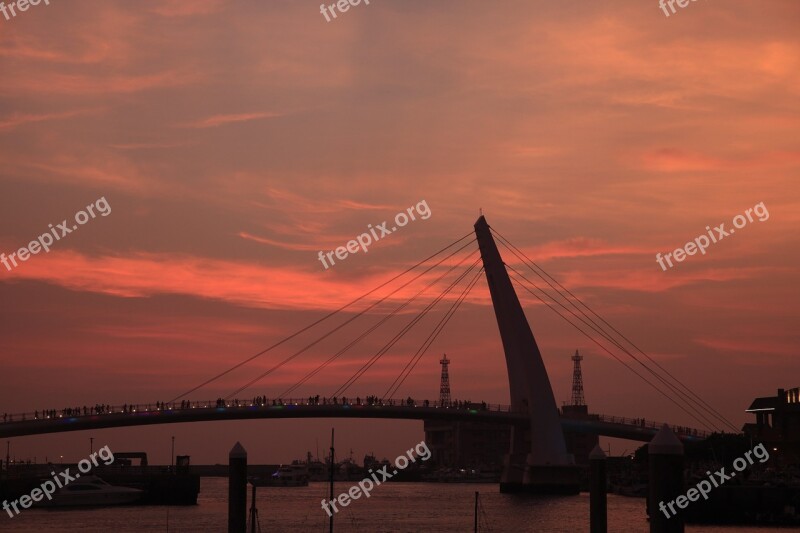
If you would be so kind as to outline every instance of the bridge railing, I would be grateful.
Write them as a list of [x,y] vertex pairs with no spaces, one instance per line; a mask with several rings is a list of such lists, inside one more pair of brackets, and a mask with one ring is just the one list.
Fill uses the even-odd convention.
[[[262,409],[283,408],[293,406],[311,406],[353,408],[386,407],[450,409],[477,411],[488,411],[509,413],[518,411],[507,405],[482,402],[454,401],[444,405],[437,401],[408,398],[387,398],[382,399],[373,397],[363,398],[326,398],[314,396],[306,398],[276,398],[272,399],[261,397],[251,400],[187,400],[172,403],[158,402],[149,404],[97,405],[90,407],[78,407],[37,411],[29,413],[3,414],[2,422],[18,422],[22,421],[105,416],[125,414],[132,415],[146,415],[202,409]],[[591,415],[602,422],[659,430],[665,423],[639,418],[633,418],[600,414]],[[711,434],[707,431],[671,424],[667,424],[676,434],[704,438]]]
[[[666,423],[648,420],[641,418],[632,418],[598,414],[594,415],[601,421],[611,423],[615,423],[634,426],[651,429],[660,429]],[[707,438],[711,433],[704,430],[700,430],[680,425],[666,424],[677,434],[687,436],[696,436],[702,438]]]
[[[389,407],[451,409],[475,411],[516,412],[508,405],[480,402],[454,401],[442,406],[439,401],[423,400],[408,398],[401,399],[353,398],[326,398],[314,396],[305,398],[271,399],[260,397],[255,400],[213,400],[191,401],[187,400],[171,403],[156,402],[149,404],[97,405],[93,407],[79,407],[56,410],[35,411],[31,413],[3,414],[2,422],[11,422],[104,416],[113,414],[146,415],[159,414],[163,412],[187,411],[197,409],[262,409],[283,408],[293,406],[308,406],[354,408]],[[603,422],[620,424],[658,430],[665,423],[638,418],[621,417],[602,414],[592,414],[594,418]],[[710,436],[709,432],[682,426],[668,424],[676,434],[704,438]]]
[[0,423],[7,423],[25,421],[88,417],[125,414],[158,414],[162,412],[185,411],[196,409],[239,409],[252,408],[261,409],[297,406],[344,407],[348,408],[379,407],[429,408],[503,412],[512,412],[511,406],[481,402],[454,401],[444,405],[437,401],[406,398],[402,399],[352,398],[326,398],[316,396],[304,398],[283,398],[251,400],[224,399],[195,401],[186,400],[172,403],[156,402],[147,404],[97,405],[90,407],[86,406],[11,414],[3,413]]

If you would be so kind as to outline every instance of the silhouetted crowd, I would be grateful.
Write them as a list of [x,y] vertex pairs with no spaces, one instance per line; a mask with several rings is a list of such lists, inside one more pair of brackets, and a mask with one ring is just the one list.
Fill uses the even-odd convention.
[[[317,396],[310,396],[305,400],[298,400],[290,399],[285,401],[281,398],[269,399],[265,396],[255,396],[251,402],[237,399],[227,400],[219,397],[215,402],[215,408],[255,406],[263,407],[272,406],[294,405],[393,406],[416,406],[417,402],[410,396],[403,400],[386,399],[373,395],[362,397],[349,398],[345,396],[328,398]],[[70,407],[59,410],[54,409],[35,411],[33,416],[34,420],[80,416],[99,415],[116,413],[126,414],[138,412],[147,412],[155,410],[166,410],[198,408],[207,408],[211,406],[206,402],[193,402],[184,400],[179,403],[156,402],[154,410],[151,404],[125,404],[119,408],[106,404],[97,404],[93,407]],[[424,400],[420,404],[425,407],[435,406],[458,409],[472,409],[487,410],[488,406],[485,401],[479,404],[468,401],[455,400],[448,402],[441,401],[432,403],[428,400]],[[3,422],[14,422],[14,415],[3,413]],[[17,415],[19,420],[26,421],[26,415]]]

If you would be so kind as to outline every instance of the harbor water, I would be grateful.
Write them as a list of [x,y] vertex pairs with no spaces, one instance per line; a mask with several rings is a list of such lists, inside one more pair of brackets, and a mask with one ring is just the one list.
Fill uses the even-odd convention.
[[[343,533],[464,533],[472,531],[474,515],[474,492],[480,491],[479,531],[505,532],[570,533],[588,531],[588,493],[570,497],[532,499],[525,496],[500,494],[497,484],[386,483],[374,488],[370,498],[354,500],[335,516],[335,531]],[[27,532],[65,531],[98,532],[227,532],[227,478],[202,478],[198,505],[189,507],[150,506],[63,510],[29,509],[11,520],[5,512],[0,519],[0,531]],[[329,488],[326,483],[311,483],[308,487],[258,488],[257,505],[261,531],[273,533],[327,532],[328,516],[321,506],[321,500],[327,496]],[[629,532],[644,533],[648,531],[644,499],[623,497],[611,494],[608,498],[609,531],[613,533]],[[687,526],[686,532],[702,533],[785,533],[788,529],[733,527]],[[335,495],[345,492],[351,483],[336,483]]]

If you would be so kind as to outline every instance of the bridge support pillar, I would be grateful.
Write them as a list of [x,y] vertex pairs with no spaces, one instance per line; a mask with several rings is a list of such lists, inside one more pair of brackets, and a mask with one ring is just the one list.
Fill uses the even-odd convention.
[[511,448],[510,453],[505,455],[500,485],[500,493],[524,493],[550,495],[568,495],[579,494],[580,468],[573,465],[543,464],[529,451],[531,446],[527,428],[514,426],[512,430]]
[[590,470],[590,533],[607,533],[607,486],[606,463],[606,456],[598,444],[592,451],[589,456]]
[[500,491],[504,493],[520,492],[525,479],[526,471],[526,454],[512,454],[510,453],[505,455],[503,469],[501,476]]
[[669,427],[665,424],[648,445],[649,476],[648,483],[648,511],[651,533],[684,533],[684,520],[681,510],[686,507],[689,501],[684,494],[684,446]]
[[524,483],[527,466],[527,462],[530,446],[529,439],[526,439],[526,428],[516,425],[512,426],[510,448],[509,453],[504,456],[503,470],[501,476],[500,488],[501,492],[519,492],[521,487]]
[[246,533],[247,511],[247,453],[241,444],[238,441],[229,454],[229,472],[228,519],[228,533]]

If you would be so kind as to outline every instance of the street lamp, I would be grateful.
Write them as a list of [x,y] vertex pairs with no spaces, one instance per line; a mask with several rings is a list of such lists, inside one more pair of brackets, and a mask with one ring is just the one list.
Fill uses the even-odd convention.
[[174,467],[174,454],[175,438],[176,437],[172,436],[172,442],[171,461],[171,467]]

